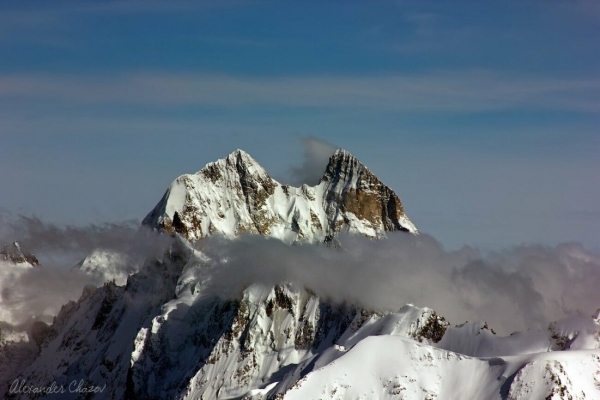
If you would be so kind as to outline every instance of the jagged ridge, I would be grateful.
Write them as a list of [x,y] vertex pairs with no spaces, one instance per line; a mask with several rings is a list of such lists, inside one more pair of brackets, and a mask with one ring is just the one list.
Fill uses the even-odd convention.
[[296,241],[318,242],[330,239],[340,232],[352,232],[371,237],[385,237],[385,232],[401,230],[417,234],[417,230],[405,214],[399,197],[351,154],[341,149],[332,154],[325,172],[318,185],[311,187],[303,184],[300,188],[283,185],[271,178],[265,170],[249,155],[241,150],[236,150],[224,159],[208,164],[196,174],[182,175],[173,182],[158,204],[143,220],[143,225],[157,229],[180,233],[192,241],[217,233],[228,236],[234,236],[246,232],[277,238],[290,243]]

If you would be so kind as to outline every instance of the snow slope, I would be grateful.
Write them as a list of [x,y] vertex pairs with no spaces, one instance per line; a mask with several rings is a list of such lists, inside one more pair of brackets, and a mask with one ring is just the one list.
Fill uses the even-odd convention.
[[273,398],[290,400],[323,399],[522,399],[600,399],[600,352],[595,350],[564,352],[540,353],[499,358],[475,358],[443,350],[394,335],[385,335],[367,337],[337,359],[311,371],[292,384],[274,386],[270,391],[247,396],[253,399]]

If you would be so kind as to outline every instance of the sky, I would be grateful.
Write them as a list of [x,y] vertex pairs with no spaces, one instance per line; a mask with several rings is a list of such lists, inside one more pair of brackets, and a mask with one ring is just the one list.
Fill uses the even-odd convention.
[[451,250],[466,245],[489,249],[532,244],[582,243],[589,250],[600,252],[600,5],[594,1],[489,1],[290,2],[252,1],[56,1],[4,2],[0,3],[0,214],[7,219],[21,214],[59,225],[81,225],[141,219],[154,207],[172,180],[184,173],[191,173],[239,148],[248,151],[277,181],[293,182],[315,154],[330,146],[348,149],[400,196],[407,214],[421,231],[430,234]]

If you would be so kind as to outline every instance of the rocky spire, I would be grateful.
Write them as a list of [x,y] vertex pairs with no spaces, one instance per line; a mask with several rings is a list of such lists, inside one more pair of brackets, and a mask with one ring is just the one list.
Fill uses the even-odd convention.
[[330,226],[334,227],[342,223],[348,223],[349,213],[361,220],[369,221],[373,227],[382,226],[386,232],[400,230],[418,233],[415,227],[406,216],[400,199],[389,187],[385,185],[365,166],[355,157],[343,149],[338,149],[331,157],[320,183],[325,185],[324,207],[329,218]]
[[359,174],[366,172],[370,173],[370,171],[355,157],[344,149],[337,149],[330,158],[323,176],[320,181],[321,182],[325,181],[328,182],[334,181],[350,182]]

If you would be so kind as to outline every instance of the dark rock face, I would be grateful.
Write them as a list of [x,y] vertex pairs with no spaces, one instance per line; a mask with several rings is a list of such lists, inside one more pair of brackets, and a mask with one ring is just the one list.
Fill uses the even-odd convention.
[[434,311],[431,316],[427,319],[426,323],[422,325],[418,331],[414,333],[413,338],[419,342],[423,342],[423,339],[428,339],[437,344],[443,337],[449,325],[449,324],[444,317],[438,315]]
[[403,207],[399,198],[389,187],[385,185],[367,168],[357,159],[349,153],[343,150],[338,150],[331,157],[323,177],[320,182],[327,185],[324,207],[330,219],[330,226],[335,228],[340,225],[340,221],[348,218],[341,217],[346,213],[352,213],[359,219],[369,221],[373,227],[383,225],[385,231],[411,230],[401,223],[400,219],[405,216]]

